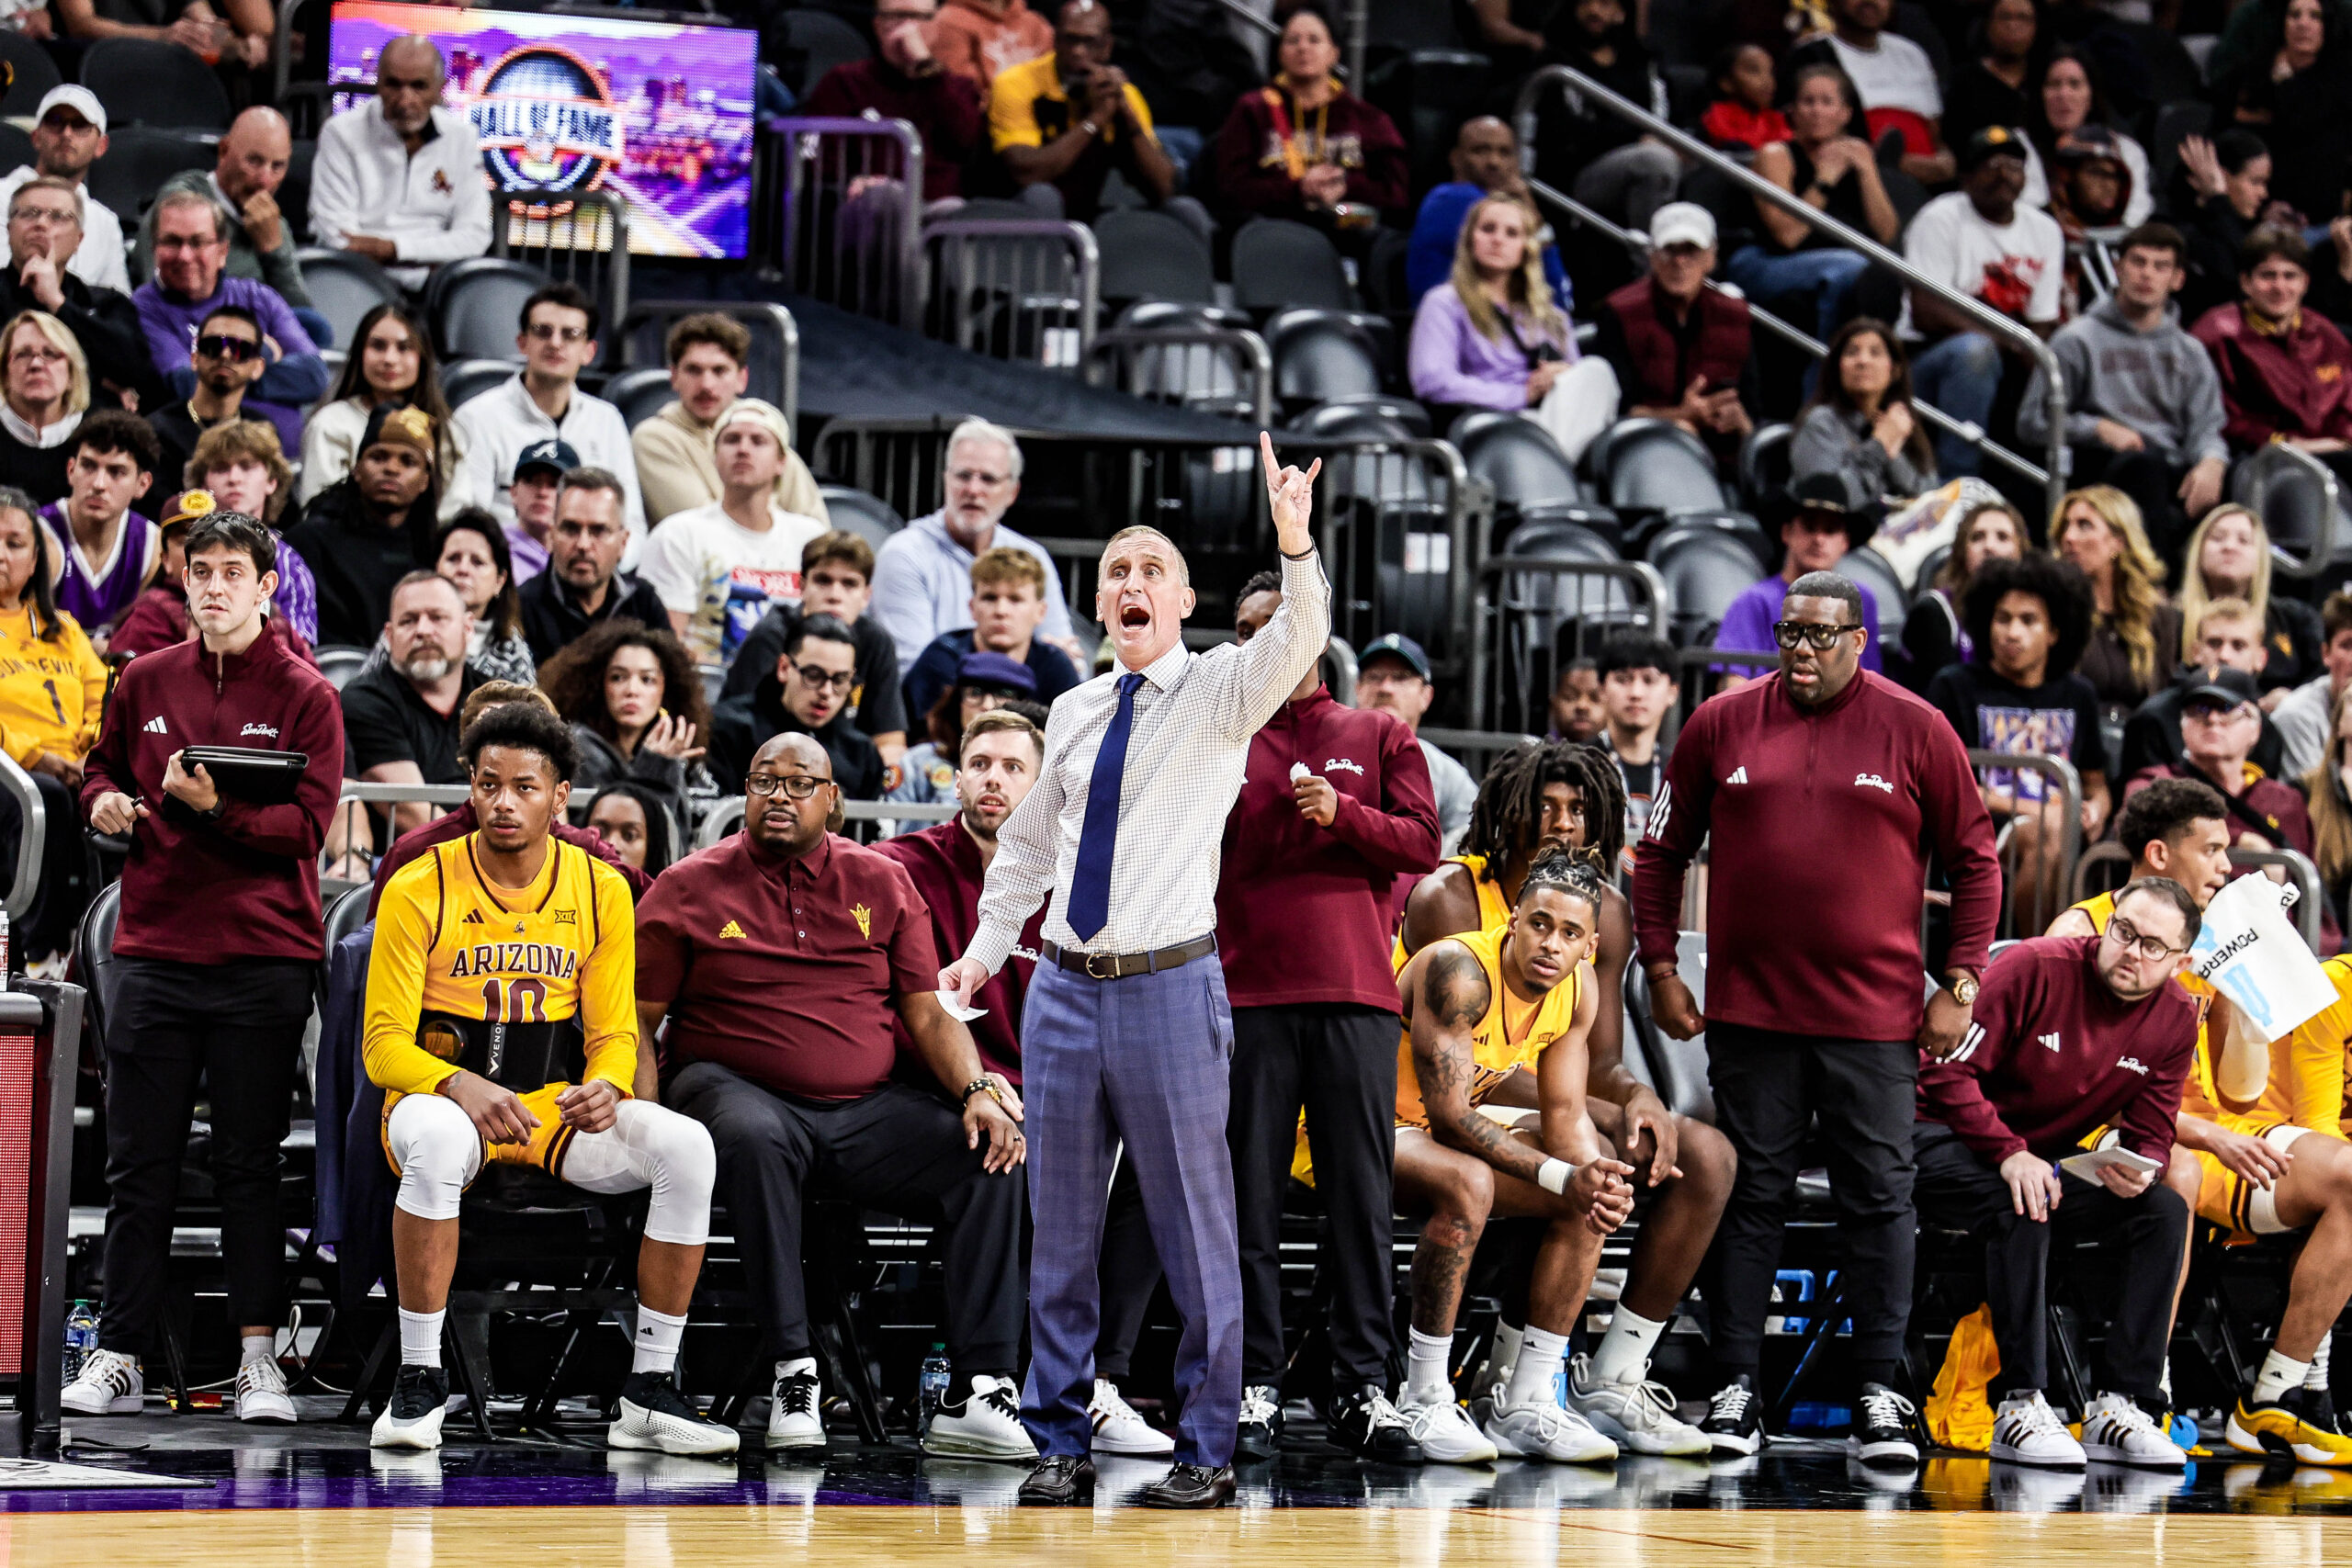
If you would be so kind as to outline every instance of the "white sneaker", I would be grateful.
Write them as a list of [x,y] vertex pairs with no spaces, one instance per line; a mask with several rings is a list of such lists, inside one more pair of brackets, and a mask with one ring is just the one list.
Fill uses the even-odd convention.
[[770,1450],[822,1449],[827,1440],[820,1409],[820,1382],[812,1357],[780,1363],[772,1388],[772,1406],[764,1440],[764,1447]]
[[274,1357],[257,1357],[241,1363],[236,1379],[235,1417],[242,1422],[293,1424],[299,1419],[281,1368]]
[[62,1392],[62,1409],[81,1415],[128,1415],[139,1413],[143,1404],[143,1378],[135,1358],[118,1352],[96,1348],[88,1353],[74,1382]]
[[673,1371],[633,1373],[623,1383],[616,1418],[608,1425],[607,1446],[623,1450],[653,1450],[677,1457],[717,1458],[734,1455],[740,1448],[740,1435],[733,1427],[705,1418],[678,1385]]
[[371,1428],[370,1442],[372,1448],[432,1450],[439,1449],[449,1389],[447,1369],[403,1364],[398,1370],[392,1394]]
[[2085,1449],[2065,1427],[2040,1391],[2003,1402],[1996,1410],[1990,1451],[1993,1461],[2041,1467],[2079,1469],[2086,1463]]
[[1169,1457],[1175,1451],[1172,1437],[1149,1426],[1123,1398],[1114,1382],[1098,1376],[1088,1411],[1093,1427],[1092,1451],[1102,1454],[1150,1458]]
[[2111,1463],[2177,1470],[2186,1465],[2187,1456],[2132,1399],[2118,1393],[2105,1393],[2093,1399],[2085,1411],[2081,1426],[2083,1452],[2090,1459]]
[[1709,1436],[1679,1417],[1671,1391],[1660,1382],[1646,1381],[1611,1382],[1595,1378],[1589,1355],[1577,1355],[1570,1364],[1566,1393],[1567,1406],[1582,1414],[1595,1428],[1636,1453],[1667,1456],[1707,1455],[1712,1446]]
[[922,1440],[922,1450],[929,1455],[1010,1461],[1034,1461],[1039,1457],[1034,1442],[1021,1421],[1018,1391],[1011,1380],[981,1374],[971,1379],[971,1393],[960,1408],[941,1404]]
[[1451,1396],[1451,1390],[1426,1403],[1415,1403],[1414,1392],[1408,1385],[1401,1393],[1396,1408],[1429,1463],[1467,1465],[1488,1463],[1499,1457],[1496,1444],[1481,1432],[1465,1409]]
[[1502,1454],[1574,1464],[1612,1462],[1618,1456],[1618,1445],[1594,1428],[1580,1413],[1542,1401],[1517,1405],[1500,1403],[1500,1394],[1482,1429]]

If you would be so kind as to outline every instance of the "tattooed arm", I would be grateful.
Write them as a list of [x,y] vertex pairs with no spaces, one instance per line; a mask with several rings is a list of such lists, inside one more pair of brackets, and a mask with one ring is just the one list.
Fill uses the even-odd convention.
[[[1413,962],[1411,1035],[1414,1067],[1432,1136],[1442,1145],[1474,1156],[1499,1171],[1533,1184],[1546,1157],[1543,1151],[1513,1137],[1503,1126],[1478,1111],[1470,1098],[1474,1074],[1473,1036],[1492,1001],[1490,983],[1476,958],[1458,942],[1442,939],[1426,949]],[[1576,1106],[1581,1115],[1580,1086]]]

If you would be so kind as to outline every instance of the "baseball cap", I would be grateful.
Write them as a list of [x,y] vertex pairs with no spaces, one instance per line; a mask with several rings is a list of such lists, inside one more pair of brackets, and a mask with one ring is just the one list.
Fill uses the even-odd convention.
[[1010,687],[1024,694],[1034,695],[1037,688],[1035,675],[1025,664],[1004,654],[991,651],[977,651],[964,656],[958,666],[957,683]]
[[577,453],[566,441],[550,438],[525,447],[516,459],[512,478],[519,479],[527,468],[548,468],[560,477],[582,466]]
[[33,119],[37,126],[52,107],[62,106],[73,107],[83,118],[102,134],[107,131],[107,118],[104,107],[89,89],[82,85],[69,84],[52,87],[40,101]]
[[772,434],[782,448],[788,452],[792,446],[790,428],[781,411],[764,400],[749,397],[738,399],[720,413],[713,426],[711,439],[715,449],[718,438],[731,424],[746,419],[759,423]]
[[1372,640],[1358,655],[1358,666],[1360,670],[1379,656],[1392,656],[1402,660],[1424,682],[1431,680],[1431,670],[1424,650],[1417,641],[1401,634],[1390,633]]
[[406,446],[421,454],[429,467],[435,459],[433,421],[423,410],[406,404],[385,402],[373,411],[358,448],[363,453],[378,445]]
[[2241,670],[2224,667],[2199,677],[2189,687],[2183,699],[2183,707],[2198,704],[2216,705],[2233,708],[2258,701],[2260,693],[2254,676]]
[[1958,163],[1962,172],[1974,168],[1990,157],[2005,154],[2024,160],[2027,153],[2027,143],[2021,132],[2009,127],[1994,125],[1980,129],[1970,136],[1960,149]]
[[1715,219],[1703,208],[1692,202],[1678,201],[1666,204],[1656,210],[1649,225],[1650,242],[1655,248],[1686,243],[1704,249],[1715,247],[1717,238]]
[[166,507],[157,525],[160,533],[167,533],[190,525],[197,520],[218,510],[218,502],[209,491],[201,489],[189,489],[176,495]]

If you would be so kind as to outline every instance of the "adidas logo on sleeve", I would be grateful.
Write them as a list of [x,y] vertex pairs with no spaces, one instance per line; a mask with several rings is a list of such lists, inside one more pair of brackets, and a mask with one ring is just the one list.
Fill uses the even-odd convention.
[[149,721],[142,728],[142,733],[165,735],[169,733],[164,717],[159,715]]

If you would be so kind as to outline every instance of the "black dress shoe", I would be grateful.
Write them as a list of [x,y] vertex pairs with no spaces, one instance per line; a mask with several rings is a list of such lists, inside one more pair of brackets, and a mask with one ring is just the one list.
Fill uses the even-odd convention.
[[1250,1385],[1244,1388],[1238,1416],[1236,1458],[1238,1462],[1254,1462],[1273,1460],[1278,1453],[1283,1424],[1277,1388],[1268,1385]]
[[1048,1457],[1041,1461],[1018,1488],[1017,1502],[1023,1506],[1059,1506],[1091,1504],[1097,1473],[1089,1457],[1062,1455]]
[[1144,1506],[1177,1509],[1204,1509],[1223,1506],[1233,1499],[1237,1484],[1231,1466],[1215,1468],[1178,1461],[1164,1478],[1143,1490],[1137,1501]]
[[1423,1452],[1402,1417],[1378,1384],[1371,1383],[1340,1394],[1334,1402],[1327,1431],[1334,1443],[1366,1460],[1395,1464],[1418,1464],[1425,1461]]

